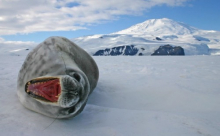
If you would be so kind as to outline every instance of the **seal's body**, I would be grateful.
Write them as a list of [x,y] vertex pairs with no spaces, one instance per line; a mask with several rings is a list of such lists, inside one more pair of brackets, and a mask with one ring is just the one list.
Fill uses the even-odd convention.
[[29,109],[48,116],[56,118],[65,118],[72,117],[80,113],[83,109],[86,104],[88,97],[96,86],[98,81],[99,73],[98,68],[95,62],[89,54],[68,39],[61,37],[50,37],[40,44],[32,51],[28,55],[23,65],[22,66],[18,76],[17,91],[18,96],[20,101],[25,107]]

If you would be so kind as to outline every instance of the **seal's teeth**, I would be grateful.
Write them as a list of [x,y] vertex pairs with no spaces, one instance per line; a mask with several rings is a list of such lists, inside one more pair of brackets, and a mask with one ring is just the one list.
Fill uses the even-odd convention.
[[28,82],[28,86],[29,85],[32,83]]
[[27,90],[27,92],[30,92],[30,90]]
[[61,93],[56,96],[54,96],[58,98],[58,97],[62,94]]

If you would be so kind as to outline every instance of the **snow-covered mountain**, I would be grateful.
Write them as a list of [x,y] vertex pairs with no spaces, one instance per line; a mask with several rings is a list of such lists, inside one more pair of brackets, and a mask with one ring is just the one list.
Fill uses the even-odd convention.
[[[86,50],[92,55],[97,55],[98,52],[104,51],[102,54],[106,56],[112,56],[112,54],[117,55],[127,55],[126,51],[128,51],[126,47],[132,47],[130,51],[132,55],[138,56],[139,54],[144,55],[150,55],[154,53],[160,46],[169,45],[174,47],[179,46],[183,48],[186,55],[220,55],[220,32],[211,30],[209,31],[205,30],[201,30],[183,23],[174,21],[170,19],[165,18],[161,19],[153,19],[145,21],[145,22],[134,25],[124,30],[119,31],[114,33],[102,35],[95,35],[76,38],[71,40]],[[123,48],[117,48],[121,46]],[[111,53],[113,52],[119,52],[117,53]],[[132,52],[135,51],[136,53]]]
[[192,34],[197,32],[200,31],[199,29],[192,27],[183,23],[178,22],[165,18],[161,18],[163,19],[152,19],[145,21],[145,22],[134,25],[126,29],[115,33],[116,34],[131,34],[148,35],[161,35],[165,34],[180,35]]
[[[0,102],[0,129],[1,135],[8,136],[47,136],[53,135],[54,136],[76,136],[158,136],[220,136],[220,89],[220,68],[219,56],[157,57],[132,57],[128,56],[112,57],[100,57],[92,56],[98,65],[100,75],[97,86],[93,92],[89,97],[88,101],[82,113],[73,118],[67,119],[58,119],[50,118],[29,110],[21,105],[16,94],[17,79],[18,73],[27,55],[36,45],[33,43],[21,43],[13,44],[9,42],[2,44],[0,39],[0,85],[1,89]],[[211,31],[197,31],[192,33],[179,35],[172,33],[147,35],[135,34],[121,34],[117,33],[106,35],[96,35],[77,38],[72,40],[91,53],[99,51],[105,53],[120,55],[126,54],[130,55],[143,53],[151,56],[152,51],[161,45],[165,45],[169,48],[171,47],[166,44],[183,47],[186,55],[205,54],[215,54],[219,53],[219,32]],[[177,50],[182,48],[173,48]]]
[[[220,55],[220,32],[211,30],[202,30],[188,25],[183,23],[174,21],[166,18],[161,19],[152,19],[132,26],[124,30],[109,34],[100,34],[94,35],[75,38],[71,40],[84,49],[92,55],[101,56],[118,56],[122,55],[137,56],[143,56],[155,54],[160,54],[160,52],[155,52],[160,48],[166,45],[170,45],[174,48],[179,47],[183,48],[185,55]],[[24,44],[22,43],[17,43],[16,46],[7,42],[7,49],[6,46],[0,46],[0,53],[7,54],[14,56],[24,55],[28,53],[28,49],[29,51],[37,45],[33,43]],[[170,50],[165,50],[162,52],[168,52],[169,55]],[[6,45],[6,43],[2,44],[0,40],[0,45]],[[176,52],[171,54],[177,54]]]

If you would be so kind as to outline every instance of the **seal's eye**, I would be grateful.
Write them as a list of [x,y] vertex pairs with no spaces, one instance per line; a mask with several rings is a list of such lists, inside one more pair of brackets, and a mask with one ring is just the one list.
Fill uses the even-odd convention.
[[80,82],[81,77],[78,75],[80,74],[74,73],[73,77],[79,82]]
[[76,79],[79,83],[80,82],[81,78],[79,74],[74,72],[75,73],[70,73],[69,75]]

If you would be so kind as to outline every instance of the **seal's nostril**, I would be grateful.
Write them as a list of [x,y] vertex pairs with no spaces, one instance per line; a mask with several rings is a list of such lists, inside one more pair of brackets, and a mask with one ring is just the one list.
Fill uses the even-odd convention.
[[76,73],[73,74],[75,75],[73,75],[75,79],[79,82],[80,82],[81,77]]

